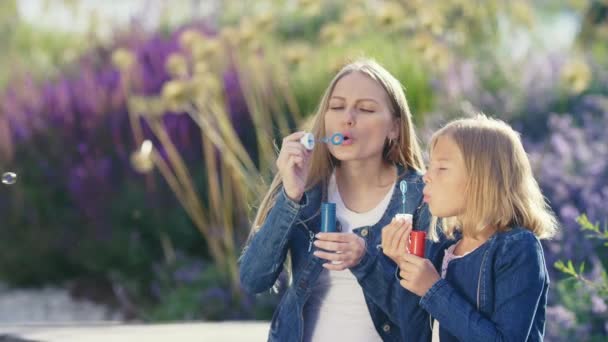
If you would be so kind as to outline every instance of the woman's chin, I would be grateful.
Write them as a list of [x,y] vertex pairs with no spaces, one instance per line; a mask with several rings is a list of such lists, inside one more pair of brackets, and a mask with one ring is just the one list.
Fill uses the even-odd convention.
[[[331,151],[331,155],[336,159],[342,162],[357,161],[374,160],[376,159],[372,154],[371,156],[367,154],[364,155],[358,151],[354,149],[346,148],[342,148],[338,147]],[[377,157],[381,159],[380,153]]]

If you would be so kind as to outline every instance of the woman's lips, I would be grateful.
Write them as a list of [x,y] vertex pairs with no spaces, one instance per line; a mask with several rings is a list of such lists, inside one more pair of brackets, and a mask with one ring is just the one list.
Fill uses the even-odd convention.
[[346,146],[351,145],[355,142],[354,141],[350,132],[340,132],[343,136],[343,140],[341,144]]
[[346,145],[344,146],[352,145],[354,142],[355,141],[351,138],[345,137],[344,140],[343,140],[341,145]]

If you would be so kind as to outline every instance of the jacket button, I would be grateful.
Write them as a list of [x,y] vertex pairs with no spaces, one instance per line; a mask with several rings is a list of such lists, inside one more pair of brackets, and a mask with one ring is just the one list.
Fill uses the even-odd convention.
[[361,230],[361,236],[366,237],[368,234],[368,230],[369,229],[365,228]]
[[387,322],[385,325],[384,323],[382,330],[383,328],[383,331],[387,333],[390,332],[390,328],[391,329],[389,324]]

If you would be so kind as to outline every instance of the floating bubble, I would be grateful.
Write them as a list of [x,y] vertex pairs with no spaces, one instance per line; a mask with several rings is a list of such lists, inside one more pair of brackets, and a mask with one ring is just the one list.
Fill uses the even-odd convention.
[[17,174],[12,172],[4,172],[2,176],[2,183],[6,185],[12,185],[16,183],[17,179]]
[[151,171],[154,167],[153,156],[152,157],[153,145],[150,140],[144,140],[139,150],[132,153],[130,158],[131,164],[135,170],[141,173],[147,173]]
[[151,153],[153,149],[153,145],[151,141],[149,140],[144,140],[142,144],[140,150],[142,154],[147,156]]

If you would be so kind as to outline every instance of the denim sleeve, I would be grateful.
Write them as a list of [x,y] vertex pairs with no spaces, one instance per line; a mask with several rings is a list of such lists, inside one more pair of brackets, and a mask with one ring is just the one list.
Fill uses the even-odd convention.
[[494,312],[490,318],[477,311],[474,305],[463,298],[446,280],[442,279],[435,283],[421,299],[420,304],[434,317],[439,321],[441,328],[446,330],[460,340],[465,341],[526,341],[530,335],[538,305],[546,305],[539,302],[548,284],[548,280],[542,248],[539,241],[533,236],[526,238],[505,242],[495,260],[493,278],[495,289],[494,294]]
[[394,276],[396,268],[393,262],[382,254],[382,252],[374,247],[377,251],[369,253],[369,250],[358,265],[350,269],[357,279],[363,289],[366,296],[386,314],[393,323],[399,326],[402,336],[407,336],[408,340],[417,341],[426,340],[430,335],[430,330],[428,322],[428,314],[418,305],[420,297],[405,289],[400,284],[398,278]]
[[254,234],[243,251],[239,260],[239,264],[240,281],[242,286],[247,292],[254,293],[260,293],[272,287],[282,270],[288,248],[288,243],[291,230],[299,214],[301,208],[306,205],[307,199],[305,194],[302,200],[303,204],[297,203],[288,198],[282,188],[274,205],[263,224]]

